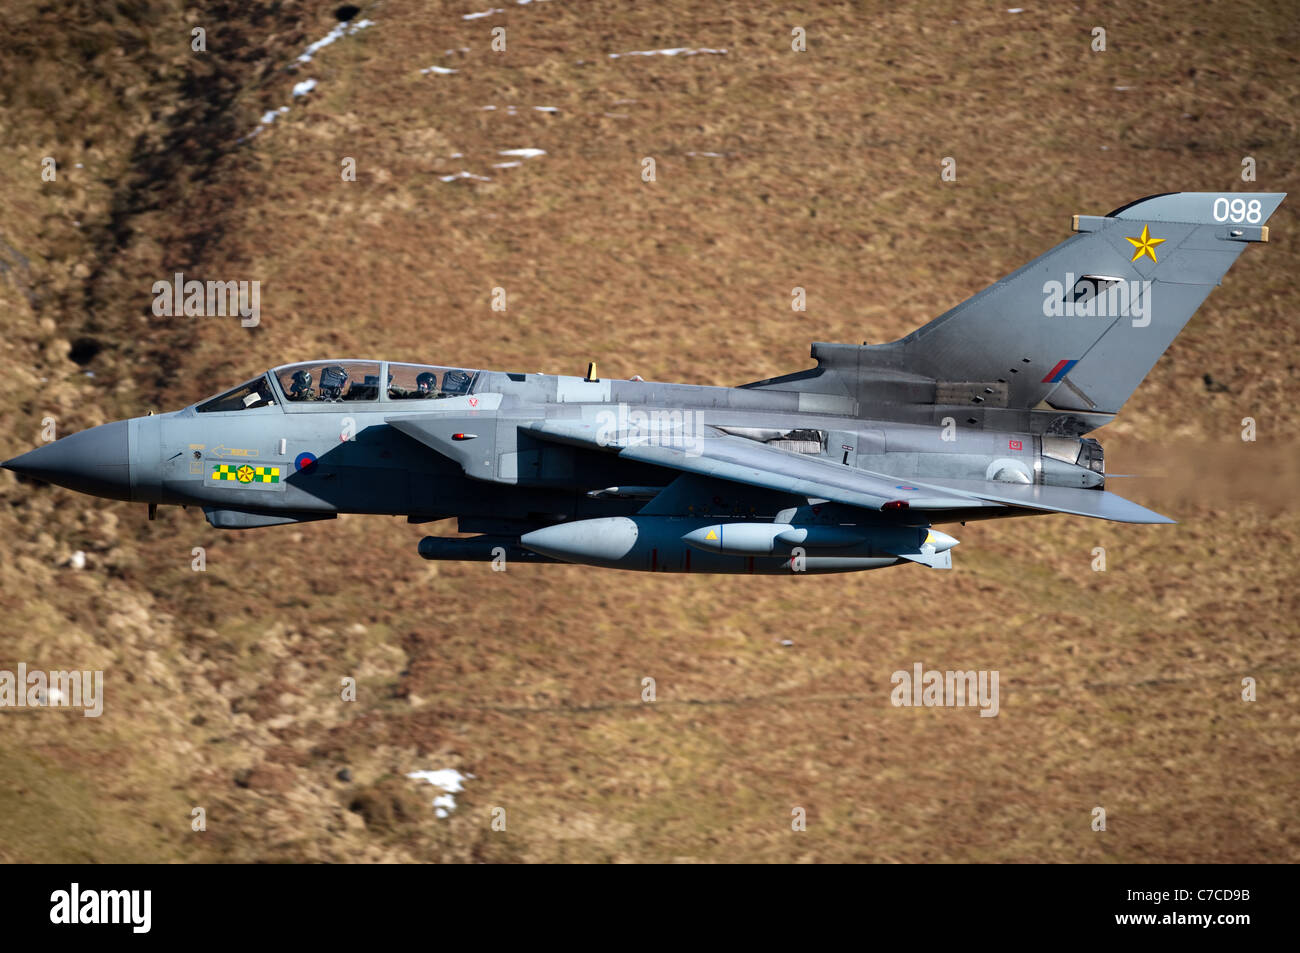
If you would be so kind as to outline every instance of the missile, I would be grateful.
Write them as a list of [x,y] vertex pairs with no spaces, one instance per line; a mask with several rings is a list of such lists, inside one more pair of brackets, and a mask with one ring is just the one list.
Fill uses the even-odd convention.
[[794,525],[783,523],[733,522],[703,526],[681,537],[689,545],[706,551],[739,555],[783,555],[798,547],[808,550],[836,549],[845,551],[836,556],[859,556],[885,554],[904,555],[913,553],[927,556],[945,552],[958,544],[957,540],[945,533],[931,529],[911,527],[877,527],[822,525]]
[[881,525],[875,526],[798,525],[744,521],[700,525],[702,521],[685,518],[635,515],[597,518],[555,524],[524,534],[518,541],[522,547],[555,560],[602,567],[664,572],[699,572],[776,574],[856,571],[894,565],[905,560],[936,568],[951,568],[951,558],[947,551],[958,542],[949,535],[922,527]]
[[792,547],[800,546],[807,548],[839,548],[862,545],[866,538],[860,528],[823,525],[797,526],[783,523],[732,522],[702,527],[686,534],[681,538],[690,545],[707,551],[743,555],[766,555],[788,553]]

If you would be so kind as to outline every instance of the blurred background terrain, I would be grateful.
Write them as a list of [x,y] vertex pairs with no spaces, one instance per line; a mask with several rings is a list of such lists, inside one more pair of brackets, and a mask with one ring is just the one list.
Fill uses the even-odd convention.
[[[0,474],[0,668],[104,669],[105,715],[0,710],[0,861],[1292,861],[1300,860],[1297,509],[1297,204],[1300,200],[1300,24],[1290,1],[1045,4],[624,3],[613,0],[375,0],[369,3],[11,0],[0,42],[0,457],[31,449],[49,415],[62,433],[199,400],[280,363],[326,356],[364,356],[530,372],[579,373],[594,359],[603,375],[733,385],[807,367],[810,341],[881,342],[903,335],[1066,237],[1072,213],[1100,214],[1147,194],[1184,190],[1289,191],[1266,244],[1249,248],[1101,439],[1117,492],[1180,520],[1177,526],[1126,526],[1060,516],[956,527],[955,568],[805,578],[661,577],[575,567],[424,563],[414,545],[429,529],[377,516],[229,534],[210,529],[198,511],[99,501]],[[891,707],[890,674],[920,661],[928,668],[1000,670],[1002,713]],[[261,321],[153,316],[151,286],[178,271],[188,278],[261,281]],[[459,771],[454,810],[435,811],[421,771]],[[341,677],[358,679],[358,701],[339,701]],[[940,181],[942,157],[957,159],[957,182]],[[791,312],[793,287],[807,288],[808,311]],[[508,311],[490,310],[493,287],[507,289]],[[1240,181],[1245,156],[1257,160],[1258,182]],[[194,546],[207,548],[207,572],[191,571]],[[1258,680],[1258,701],[1240,700],[1245,676]],[[1257,420],[1258,441],[1241,441],[1242,418]],[[492,28],[506,27],[506,52],[491,51]],[[807,29],[807,52],[791,51],[794,27]],[[640,179],[645,156],[657,159],[657,182]],[[207,831],[191,831],[192,808],[206,809]],[[1095,806],[1107,810],[1107,831],[1090,829]],[[657,702],[640,700],[645,677],[656,679]],[[791,832],[793,809],[807,811],[807,831]]]

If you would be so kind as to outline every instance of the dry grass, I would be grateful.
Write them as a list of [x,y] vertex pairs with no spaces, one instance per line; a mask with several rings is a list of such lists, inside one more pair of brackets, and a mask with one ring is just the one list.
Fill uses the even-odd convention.
[[[0,478],[0,611],[7,624],[0,666],[104,668],[109,689],[105,717],[6,712],[0,758],[0,860],[1297,861],[1297,633],[1297,235],[1294,197],[1273,219],[1273,244],[1249,249],[1102,439],[1113,472],[1162,474],[1115,488],[1182,521],[1175,527],[1131,527],[1058,517],[965,527],[952,574],[919,570],[779,580],[652,577],[571,567],[425,564],[413,552],[421,529],[375,518],[220,535],[192,511],[160,514]],[[903,334],[1063,238],[1072,213],[1103,213],[1142,194],[1236,188],[1242,155],[1258,159],[1259,189],[1300,192],[1296,19],[1287,3],[1044,5],[1013,16],[1003,6],[826,4],[800,14],[775,5],[549,1],[466,22],[484,4],[385,0],[364,8],[376,25],[331,45],[295,74],[287,64],[332,27],[332,5],[284,3],[190,16],[170,2],[48,12],[21,2],[0,51],[0,251],[4,357],[0,425],[11,453],[30,447],[47,413],[65,430],[189,402],[275,363],[337,352],[529,371],[576,372],[595,358],[604,374],[734,384],[804,367],[809,341],[883,341]],[[147,317],[151,283],[173,273],[263,281],[263,324]],[[913,664],[1001,671],[1002,714],[891,708],[889,674]],[[438,820],[408,772],[441,766],[472,773],[453,816]],[[607,53],[682,46],[728,53],[610,59]],[[209,54],[188,53],[189,26],[209,19]],[[292,102],[291,112],[244,145],[262,112]],[[500,151],[524,146],[548,153],[502,170]],[[359,701],[337,701],[343,675],[359,679]],[[58,183],[39,180],[43,155],[59,157]],[[208,547],[208,573],[190,572],[191,547]],[[788,49],[793,25],[808,27],[808,53]],[[507,26],[508,53],[487,49],[494,25]],[[1237,439],[1245,415],[1259,420],[1259,443]],[[1088,50],[1094,25],[1108,28],[1109,52]],[[940,183],[941,157],[958,159],[958,182]],[[793,286],[808,288],[808,313],[789,311]],[[1258,702],[1238,700],[1245,675],[1259,680]],[[208,832],[190,832],[192,806],[207,808]],[[492,287],[507,288],[509,311],[490,311]],[[1094,546],[1107,548],[1108,572],[1090,572]],[[60,565],[74,549],[89,554],[81,573]],[[489,830],[489,811],[506,807],[507,832]],[[658,702],[640,702],[642,678],[656,678]],[[657,158],[658,182],[640,181],[644,156]],[[790,832],[793,807],[808,810],[808,831]],[[1108,832],[1089,829],[1096,805],[1108,809]],[[318,90],[294,101],[291,86],[311,76]],[[356,158],[358,181],[340,181],[342,158]],[[493,180],[441,182],[463,168]]]

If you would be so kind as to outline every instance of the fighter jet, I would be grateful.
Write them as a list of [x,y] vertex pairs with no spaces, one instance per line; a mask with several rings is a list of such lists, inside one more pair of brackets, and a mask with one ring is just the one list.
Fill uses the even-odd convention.
[[732,388],[599,378],[592,364],[584,377],[513,373],[380,360],[330,359],[281,366],[183,410],[111,423],[60,439],[2,464],[19,475],[95,495],[150,505],[200,506],[213,527],[239,529],[295,524],[350,513],[400,515],[413,524],[455,518],[461,537],[424,537],[418,548],[425,559],[569,563],[654,572],[787,574],[856,571],[906,564],[949,569],[954,538],[934,526],[1052,512],[1131,523],[1174,522],[1107,491],[1103,449],[1089,434],[1110,422],[1247,244],[1268,241],[1267,221],[1285,196],[1273,193],[1170,193],[1143,198],[1102,216],[1076,215],[1067,240],[899,341],[880,345],[812,344],[813,368]]

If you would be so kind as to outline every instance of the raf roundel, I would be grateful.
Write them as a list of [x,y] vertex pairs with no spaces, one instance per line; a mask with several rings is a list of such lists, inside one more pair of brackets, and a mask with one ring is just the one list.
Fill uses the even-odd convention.
[[310,472],[314,466],[316,461],[315,455],[309,452],[302,452],[295,459],[295,470]]

